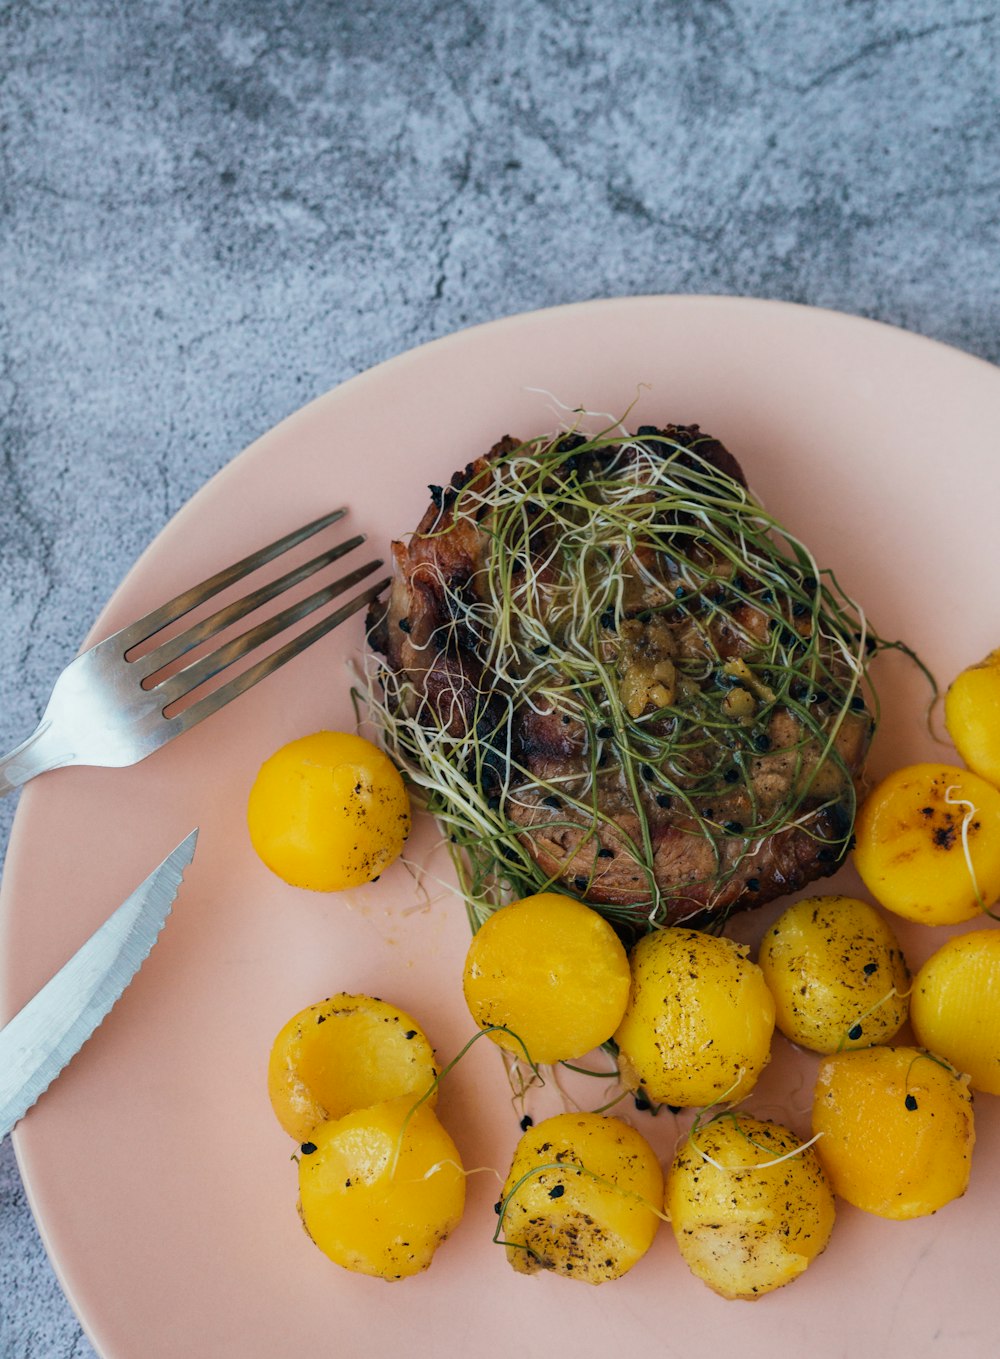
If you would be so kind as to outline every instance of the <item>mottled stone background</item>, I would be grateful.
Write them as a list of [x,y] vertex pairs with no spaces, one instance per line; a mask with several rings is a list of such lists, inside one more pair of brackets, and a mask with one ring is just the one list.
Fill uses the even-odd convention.
[[[378,361],[467,324],[567,301],[618,294],[708,292],[789,299],[881,318],[1000,361],[1000,7],[988,0],[732,0],[542,0],[369,2],[365,0],[0,2],[0,439],[0,749],[14,745],[36,722],[51,683],[134,558],[187,498],[242,447],[308,399]],[[8,1139],[0,1148],[0,1356],[80,1359],[93,1353],[61,1295],[28,1212]],[[16,799],[0,804],[4,845]]]

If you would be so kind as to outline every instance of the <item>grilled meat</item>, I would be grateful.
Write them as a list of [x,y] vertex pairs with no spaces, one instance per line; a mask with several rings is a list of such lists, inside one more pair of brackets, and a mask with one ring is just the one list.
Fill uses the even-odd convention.
[[369,616],[369,642],[384,658],[387,701],[402,724],[435,736],[441,754],[460,762],[470,798],[533,867],[526,880],[537,890],[550,882],[627,922],[704,924],[802,887],[836,869],[849,847],[857,787],[874,724],[859,690],[865,651],[855,616],[804,554],[767,526],[732,453],[694,426],[669,426],[615,441],[571,435],[521,444],[509,436],[438,488],[411,539],[393,544],[394,580],[388,601]]

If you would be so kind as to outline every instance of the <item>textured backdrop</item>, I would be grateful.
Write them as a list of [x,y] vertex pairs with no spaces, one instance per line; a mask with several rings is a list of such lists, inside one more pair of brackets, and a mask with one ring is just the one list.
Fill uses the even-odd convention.
[[[37,721],[51,682],[137,554],[197,488],[245,445],[308,399],[384,358],[468,324],[567,301],[631,293],[733,293],[795,300],[894,322],[1000,362],[1000,9],[989,0],[667,1],[510,0],[389,3],[237,0],[209,2],[0,3],[0,440],[0,749],[14,745]],[[79,1359],[93,1354],[60,1292],[28,1214],[9,1140],[0,1147],[0,1357]],[[6,844],[16,799],[0,803],[0,831]]]

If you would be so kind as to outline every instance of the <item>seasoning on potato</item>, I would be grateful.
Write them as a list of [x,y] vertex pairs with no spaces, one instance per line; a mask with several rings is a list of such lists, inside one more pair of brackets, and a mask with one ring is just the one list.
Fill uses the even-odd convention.
[[977,664],[966,668],[956,677],[946,692],[944,707],[945,724],[959,754],[971,770],[994,785],[1000,785],[1000,648],[993,651]]
[[907,1018],[910,976],[900,944],[884,917],[870,904],[852,897],[831,895],[803,899],[788,907],[764,935],[757,958],[776,1003],[776,1025],[787,1038],[803,1047],[821,1053],[891,1041]]
[[667,1172],[665,1206],[682,1256],[694,1274],[725,1299],[756,1299],[798,1277],[827,1246],[835,1220],[834,1196],[814,1150],[783,1125],[742,1114],[724,1114],[693,1130],[680,1148]]
[[472,939],[464,967],[463,990],[472,1016],[481,1029],[502,1024],[513,1032],[492,1031],[490,1037],[507,1050],[522,1053],[522,1043],[533,1063],[552,1063],[581,1057],[610,1038],[624,1013],[631,978],[626,951],[608,921],[583,903],[556,893],[540,893],[509,904],[488,917]]
[[247,814],[251,843],[265,865],[290,885],[329,893],[363,885],[379,876],[400,854],[410,830],[410,801],[400,773],[384,753],[362,737],[350,733],[322,731],[291,741],[276,752],[262,765],[250,792]]
[[465,1176],[457,1148],[431,1108],[406,1096],[319,1125],[301,1148],[299,1163],[300,1213],[309,1236],[326,1255],[345,1269],[393,1281],[428,1269],[437,1250],[462,1219],[465,1199]]
[[967,1079],[925,1051],[914,1047],[879,1046],[829,1055],[820,1064],[813,1102],[813,1132],[821,1135],[816,1149],[836,1194],[862,1210],[891,1219],[910,1219],[930,1214],[964,1193],[968,1184],[975,1133],[972,1099]]
[[905,918],[927,924],[956,924],[973,918],[1000,899],[1000,791],[972,772],[945,764],[921,763],[895,771],[880,783],[865,800],[856,819],[854,863],[868,890],[881,905]]
[[652,1103],[686,1107],[705,1106],[723,1100],[739,1100],[749,1093],[769,1060],[776,1006],[759,967],[750,960],[745,947],[730,940],[674,926],[652,932],[638,941],[631,953],[632,987],[626,1013],[614,1036],[619,1049],[619,1067],[623,1083],[632,1091],[642,1091]]
[[922,965],[915,978],[911,1003],[911,1022],[918,1042],[969,1076],[973,1089],[1000,1095],[1000,929],[976,930],[951,938]]
[[431,1090],[430,1103],[436,1099],[435,1081],[438,1074],[432,1046],[418,1023],[407,1013],[382,1000],[369,996],[340,993],[300,1011],[284,1025],[273,1044],[268,1065],[268,1090],[274,1112],[283,1128],[299,1143],[306,1141],[319,1123],[404,1095],[422,1096]]
[[658,1214],[663,1195],[663,1177],[656,1155],[641,1134],[619,1119],[595,1113],[566,1113],[556,1115],[527,1130],[518,1143],[499,1203],[499,1237],[505,1245],[508,1261],[516,1271],[528,1274],[544,1270],[596,1285],[622,1276],[640,1260],[651,1245],[659,1224]]

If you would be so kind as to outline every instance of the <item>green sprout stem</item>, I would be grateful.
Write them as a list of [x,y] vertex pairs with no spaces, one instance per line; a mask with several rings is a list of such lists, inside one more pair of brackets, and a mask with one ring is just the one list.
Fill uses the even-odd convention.
[[964,810],[961,825],[961,840],[963,853],[970,877],[977,904],[981,912],[993,919],[1000,919],[999,915],[987,904],[980,889],[971,852],[969,841],[969,829],[978,811],[974,803],[967,799],[952,796],[958,791],[955,785],[951,785],[945,790],[944,801],[949,806],[961,806]]
[[[837,743],[852,713],[879,710],[867,673],[872,655],[904,644],[883,641],[833,575],[741,485],[699,452],[662,435],[624,436],[613,426],[594,438],[561,434],[530,440],[490,462],[458,491],[426,539],[461,528],[482,545],[472,578],[456,585],[431,558],[421,561],[413,580],[443,594],[449,621],[415,649],[432,674],[444,655],[472,656],[454,696],[424,688],[419,660],[401,674],[379,666],[369,677],[369,705],[386,745],[448,837],[473,930],[504,900],[565,886],[563,863],[547,873],[532,850],[540,836],[550,848],[565,831],[575,848],[611,843],[634,864],[638,879],[632,902],[597,905],[615,924],[661,924],[666,903],[654,871],[653,803],[675,807],[682,831],[706,842],[713,866],[704,878],[686,885],[695,903],[720,892],[767,837],[796,825],[809,835],[824,812],[841,816],[843,836],[822,844],[835,857],[846,852],[855,808],[854,780]],[[574,732],[582,758],[546,774],[524,760],[512,742],[516,717],[526,714]],[[640,712],[621,698],[635,649],[683,635],[673,677]],[[797,735],[782,752],[792,773],[784,790],[763,803],[756,775],[770,722],[786,713]],[[739,797],[743,850],[723,865],[718,844],[729,831],[712,812]],[[607,791],[618,788],[635,814],[630,834],[607,810]],[[593,869],[576,888],[585,900],[594,885]]]
[[520,1046],[526,1061],[540,1086],[545,1084],[537,1065],[533,1061],[524,1043],[516,1033],[505,1025],[489,1025],[482,1028],[466,1042],[456,1055],[445,1065],[406,1113],[400,1128],[389,1169],[389,1179],[393,1178],[397,1169],[405,1134],[411,1120],[419,1108],[429,1100],[444,1078],[456,1067],[473,1045],[483,1037],[494,1032],[502,1032],[507,1034]]
[[724,1120],[731,1121],[739,1134],[748,1144],[765,1153],[770,1153],[773,1149],[758,1141],[747,1132],[740,1122],[740,1115],[731,1109],[717,1112],[706,1124],[700,1124],[697,1119],[688,1136],[688,1141],[702,1160],[722,1172],[727,1174],[734,1173],[755,1172],[775,1167],[801,1154],[811,1147],[823,1136],[822,1132],[816,1133],[813,1137],[775,1158],[749,1166],[726,1166],[715,1160],[697,1142],[696,1135],[712,1123]]
[[570,1174],[587,1177],[603,1187],[634,1202],[663,1221],[669,1221],[669,1217],[658,1207],[634,1191],[626,1189],[616,1182],[598,1174],[579,1162],[555,1161],[534,1165],[517,1179],[508,1191],[503,1194],[498,1206],[497,1223],[492,1240],[492,1244],[499,1244],[508,1248],[525,1250],[541,1263],[541,1259],[531,1246],[502,1238],[504,1221],[512,1201],[524,1185],[532,1179],[549,1172],[558,1172],[563,1175]]

